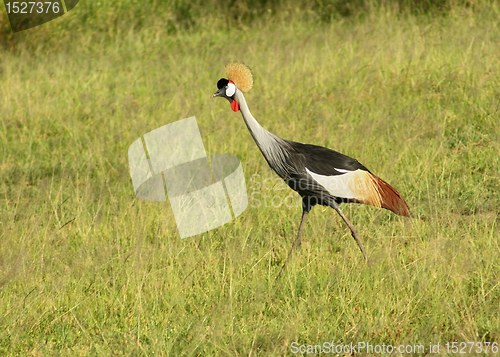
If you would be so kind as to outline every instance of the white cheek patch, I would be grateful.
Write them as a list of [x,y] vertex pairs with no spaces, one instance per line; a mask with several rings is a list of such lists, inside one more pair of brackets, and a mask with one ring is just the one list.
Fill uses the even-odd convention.
[[226,96],[231,97],[235,94],[236,88],[234,84],[232,83],[228,83],[226,91]]

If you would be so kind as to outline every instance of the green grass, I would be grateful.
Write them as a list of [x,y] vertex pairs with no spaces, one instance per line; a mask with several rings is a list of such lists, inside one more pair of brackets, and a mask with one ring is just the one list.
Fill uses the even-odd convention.
[[[64,29],[57,41],[29,42],[47,36],[33,28],[0,51],[0,351],[1,355],[238,355],[287,356],[293,340],[303,344],[366,342],[391,345],[500,340],[500,233],[500,130],[498,126],[500,103],[500,55],[499,8],[457,9],[444,16],[402,15],[382,6],[360,19],[348,18],[324,22],[294,17],[289,21],[262,21],[226,27],[220,21],[184,31],[170,31],[158,18],[143,27],[117,26],[113,32]],[[240,217],[218,229],[184,240],[179,237],[169,204],[140,201],[134,196],[127,160],[128,146],[140,136],[160,126],[195,115],[208,153],[235,154],[241,159],[249,190],[258,186],[250,177],[259,174],[258,182],[277,182],[247,131],[240,114],[231,112],[227,101],[210,99],[227,61],[237,59],[245,62],[254,70],[255,87],[245,96],[255,117],[270,131],[288,139],[324,145],[354,157],[399,190],[411,207],[411,218],[401,218],[387,211],[365,206],[343,206],[345,213],[357,227],[370,259],[367,265],[342,221],[332,209],[315,208],[308,218],[302,243],[279,284],[274,281],[294,240],[301,214],[301,207],[249,207]],[[79,16],[79,9],[40,28],[46,33]],[[279,186],[257,191],[283,199],[292,193]]]

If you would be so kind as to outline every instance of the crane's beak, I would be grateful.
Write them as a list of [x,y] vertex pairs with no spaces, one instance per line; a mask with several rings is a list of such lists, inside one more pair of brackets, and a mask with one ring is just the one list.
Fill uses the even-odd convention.
[[220,89],[211,96],[213,98],[223,96],[221,95],[225,94],[225,88],[222,88]]

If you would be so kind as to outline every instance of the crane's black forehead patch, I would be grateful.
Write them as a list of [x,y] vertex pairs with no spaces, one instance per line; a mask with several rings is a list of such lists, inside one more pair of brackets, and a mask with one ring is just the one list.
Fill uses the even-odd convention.
[[223,78],[222,78],[217,82],[217,86],[219,90],[220,89],[226,86],[229,82],[227,79]]

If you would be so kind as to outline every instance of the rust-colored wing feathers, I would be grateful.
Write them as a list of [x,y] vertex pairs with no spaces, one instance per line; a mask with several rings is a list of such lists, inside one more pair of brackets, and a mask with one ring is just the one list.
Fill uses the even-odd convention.
[[357,196],[356,199],[363,203],[377,207],[381,207],[390,210],[399,215],[405,216],[409,214],[409,208],[406,202],[401,196],[393,187],[383,180],[372,174],[365,171],[362,183],[357,185],[356,193],[359,193],[359,199]]

